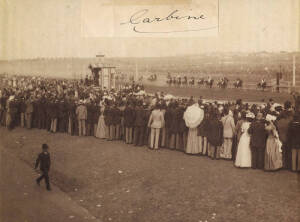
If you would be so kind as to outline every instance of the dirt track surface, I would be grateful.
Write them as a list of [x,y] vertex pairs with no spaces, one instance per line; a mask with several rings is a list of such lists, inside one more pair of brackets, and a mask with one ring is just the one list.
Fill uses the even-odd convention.
[[[5,151],[28,166],[32,167],[41,144],[49,143],[53,164],[50,174],[52,182],[68,195],[74,203],[85,209],[100,221],[116,221],[120,222],[135,221],[183,222],[226,221],[248,222],[259,221],[296,222],[300,220],[299,210],[300,196],[300,175],[288,171],[268,172],[257,170],[234,168],[231,161],[217,160],[211,160],[206,157],[186,155],[180,152],[163,149],[154,152],[144,147],[136,147],[119,142],[110,142],[90,137],[73,137],[66,134],[52,134],[42,130],[27,130],[18,128],[10,132],[4,128],[0,128],[0,142],[3,146]],[[10,171],[12,175],[23,176],[20,171]],[[34,204],[31,213],[36,211]]]
[[47,192],[44,184],[42,181],[40,188],[35,182],[35,180],[38,176],[38,172],[34,171],[32,167],[19,159],[13,151],[4,148],[0,142],[1,161],[0,202],[0,221],[3,222],[55,222],[63,222],[67,221],[78,222],[87,221],[100,222],[85,209],[70,198],[70,196],[63,192],[56,186],[52,186],[52,192]]
[[262,102],[263,99],[267,103],[271,97],[275,102],[283,104],[286,100],[294,101],[293,97],[287,93],[280,93],[268,91],[255,90],[235,89],[224,89],[214,88],[210,89],[205,87],[175,87],[152,85],[145,85],[146,92],[152,93],[161,92],[169,93],[173,95],[187,97],[193,96],[198,99],[201,95],[204,99],[213,100],[236,101],[237,99],[241,99],[248,102]]

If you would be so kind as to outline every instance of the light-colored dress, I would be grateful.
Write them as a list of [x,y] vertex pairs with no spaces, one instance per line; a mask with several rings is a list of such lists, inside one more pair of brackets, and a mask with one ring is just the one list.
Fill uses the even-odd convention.
[[200,108],[198,103],[196,103],[188,107],[184,113],[183,120],[184,118],[187,127],[189,127],[187,139],[187,143],[186,147],[185,152],[189,154],[197,154],[201,153],[202,149],[202,140],[201,136],[198,136],[198,127],[201,123],[204,117],[204,113],[203,109]]
[[268,137],[266,145],[265,158],[265,170],[276,170],[282,168],[283,163],[282,160],[282,154],[280,151],[279,142],[278,144],[277,137],[278,134],[275,127],[272,123],[270,125],[266,126],[266,130],[268,131]]
[[250,136],[248,132],[248,130],[250,126],[250,122],[244,122],[241,127],[242,134],[240,138],[240,140],[238,144],[237,153],[235,162],[235,166],[238,167],[251,167],[251,157],[250,140]]
[[105,132],[106,127],[104,119],[104,111],[105,107],[102,106],[100,109],[100,114],[98,122],[97,130],[96,135],[97,138],[104,139],[106,138],[106,130]]
[[189,154],[197,154],[201,153],[201,148],[200,143],[201,137],[199,136],[197,136],[198,129],[196,128],[189,128],[188,133],[187,143],[186,150],[185,152]]

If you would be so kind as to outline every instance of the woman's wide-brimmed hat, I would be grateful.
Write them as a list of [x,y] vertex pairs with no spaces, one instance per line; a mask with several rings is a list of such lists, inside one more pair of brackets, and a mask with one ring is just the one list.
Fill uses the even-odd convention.
[[278,118],[276,116],[269,114],[267,114],[266,119],[267,121],[272,122],[270,121],[274,121]]

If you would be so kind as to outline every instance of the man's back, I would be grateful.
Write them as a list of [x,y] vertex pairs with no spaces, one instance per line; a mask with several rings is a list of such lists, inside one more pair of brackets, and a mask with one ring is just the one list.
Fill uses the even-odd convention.
[[223,124],[223,129],[224,133],[223,134],[224,138],[232,138],[234,134],[235,129],[235,125],[234,120],[232,116],[228,114],[229,115],[224,116],[221,120]]
[[36,161],[36,168],[39,164],[40,166],[40,170],[49,170],[50,168],[51,163],[50,159],[50,155],[49,152],[43,152],[41,153],[40,153]]
[[137,107],[135,111],[136,111],[135,121],[134,125],[137,126],[143,126],[144,124],[144,118],[145,112],[141,107]]
[[292,118],[290,117],[286,118],[283,118],[276,122],[278,123],[276,124],[278,129],[279,139],[282,141],[280,142],[286,143],[287,137],[288,128],[290,121],[291,123]]
[[257,121],[252,122],[250,127],[248,131],[251,136],[250,145],[253,147],[265,147],[266,143],[267,135],[267,133],[265,129],[265,125],[261,120],[257,120]]

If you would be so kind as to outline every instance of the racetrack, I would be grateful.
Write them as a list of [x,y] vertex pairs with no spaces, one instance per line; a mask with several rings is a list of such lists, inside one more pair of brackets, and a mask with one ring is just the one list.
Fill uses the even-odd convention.
[[[157,75],[157,81],[152,81],[148,80],[148,76],[144,76],[143,80],[138,82],[144,85],[147,93],[151,93],[162,92],[170,94],[177,96],[186,97],[192,96],[198,98],[201,96],[207,100],[232,101],[236,101],[237,99],[241,99],[246,102],[253,102],[257,103],[266,102],[271,98],[278,103],[283,103],[287,100],[294,101],[293,96],[286,92],[272,92],[270,88],[268,88],[264,91],[255,88],[254,84],[259,82],[257,76],[252,76],[248,78],[248,81],[244,80],[243,88],[239,89],[231,88],[221,89],[216,86],[216,83],[219,76],[213,76],[214,84],[212,88],[204,86],[199,87],[198,85],[192,86],[170,86],[166,84],[166,80],[167,80],[165,75]],[[232,76],[228,79],[230,79],[229,85],[232,85],[235,80],[237,76]],[[270,85],[270,80],[267,80],[267,85]],[[249,84],[253,86],[250,89],[248,88]],[[256,77],[256,79],[252,78]]]
[[145,85],[146,92],[153,93],[158,92],[162,92],[169,93],[173,95],[187,97],[193,96],[197,98],[201,96],[205,99],[210,100],[233,101],[240,99],[247,102],[258,102],[258,103],[263,101],[267,102],[271,98],[278,103],[283,103],[287,100],[293,101],[293,97],[287,93],[279,93],[267,91],[255,90],[231,89],[223,89],[213,88],[211,89],[203,87],[201,88],[193,87],[173,87],[165,86]]

